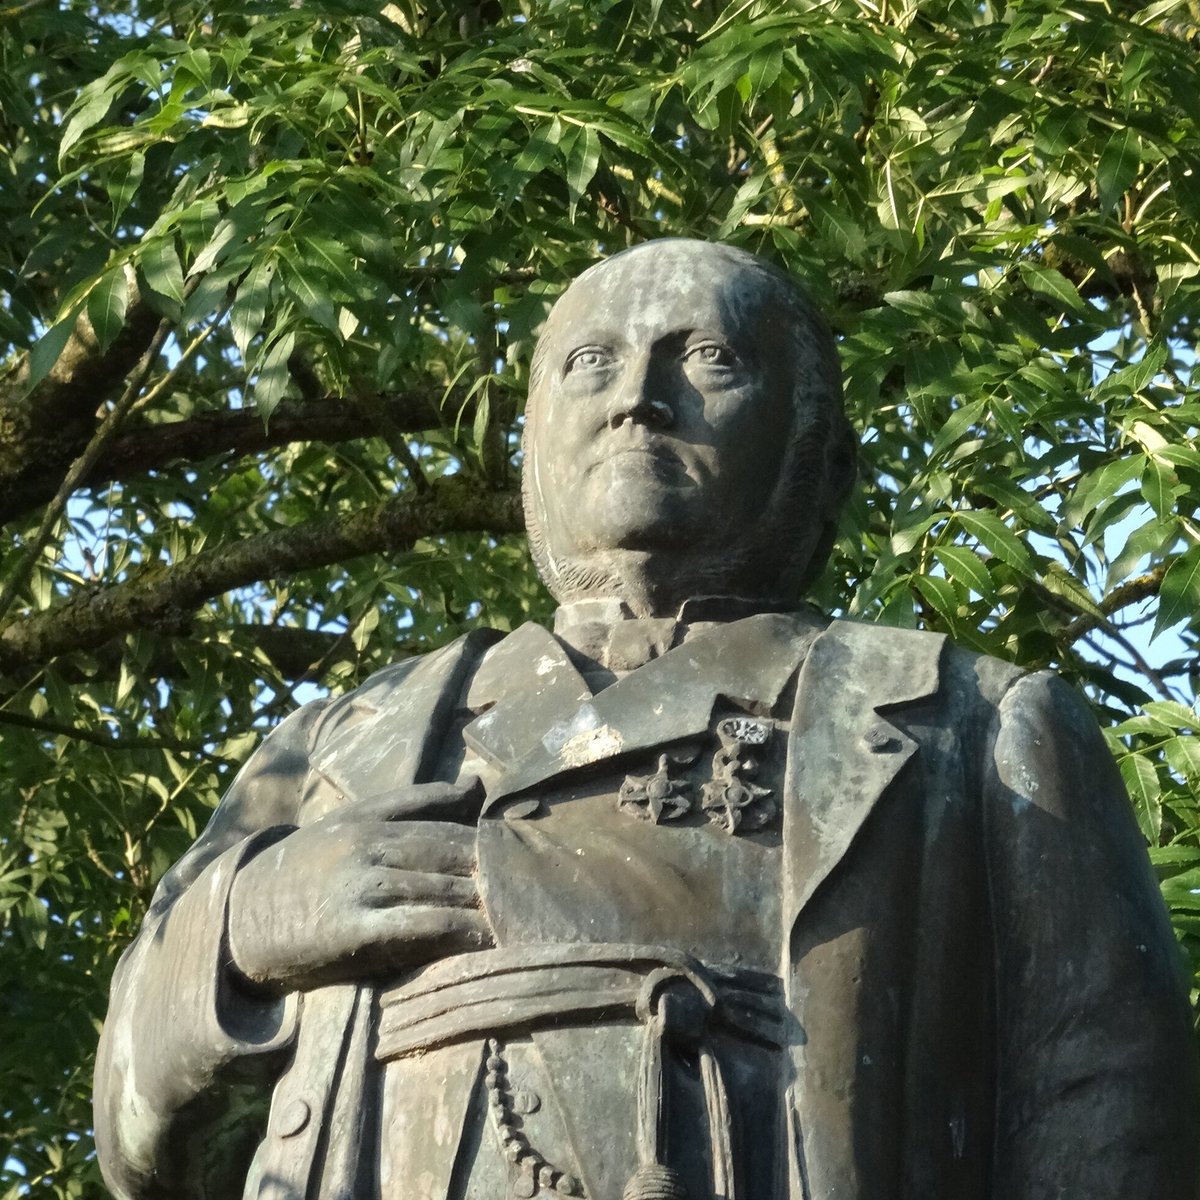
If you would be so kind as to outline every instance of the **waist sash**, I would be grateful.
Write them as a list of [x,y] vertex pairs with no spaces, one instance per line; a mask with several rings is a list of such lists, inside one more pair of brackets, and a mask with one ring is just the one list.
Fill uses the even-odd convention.
[[[669,1093],[666,1059],[673,1051],[697,1055],[705,1097],[715,1196],[735,1200],[732,1120],[721,1066],[710,1042],[718,1030],[777,1048],[784,1044],[786,1014],[779,980],[754,972],[720,972],[668,948],[622,944],[554,944],[479,952],[446,959],[421,970],[413,979],[382,994],[375,1057],[383,1061],[466,1040],[486,1038],[494,1054],[507,1032],[618,1019],[635,1019],[643,1028],[643,1047],[637,1091],[638,1169],[625,1187],[624,1200],[685,1200],[686,1194],[677,1173],[663,1161]],[[510,1130],[508,1136],[528,1186],[518,1194],[533,1195],[536,1170],[548,1170],[543,1158]]]
[[779,980],[751,971],[725,972],[705,967],[690,956],[662,947],[609,943],[539,945],[463,954],[427,966],[409,981],[381,993],[375,1056],[381,1062],[462,1041],[555,1025],[582,1024],[592,1020],[634,1018],[645,1021],[647,984],[660,991],[669,981],[692,985],[705,1024],[777,1048],[785,1043],[785,1017]]

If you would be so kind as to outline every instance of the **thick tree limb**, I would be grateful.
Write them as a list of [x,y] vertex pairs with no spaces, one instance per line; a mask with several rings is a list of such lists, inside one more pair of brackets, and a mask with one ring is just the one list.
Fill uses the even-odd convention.
[[142,387],[169,333],[169,323],[162,319],[123,394],[96,429],[80,457],[70,466],[44,513],[38,528],[22,550],[23,558],[0,592],[0,620],[4,617],[27,580],[45,543],[66,506],[69,497],[100,457],[139,398]]
[[12,509],[12,500],[31,487],[42,497],[16,510],[21,512],[48,500],[71,465],[91,439],[99,420],[99,408],[118,390],[152,343],[160,321],[159,315],[142,302],[131,303],[124,326],[107,351],[102,352],[86,316],[81,315],[59,359],[44,379],[30,390],[28,354],[0,383],[0,512]]
[[199,553],[172,566],[151,565],[126,582],[91,592],[82,592],[61,606],[13,621],[0,631],[0,669],[9,672],[74,651],[94,649],[115,636],[146,627],[172,633],[186,629],[195,611],[207,600],[231,589],[368,554],[394,551],[411,546],[417,539],[455,532],[479,531],[497,535],[521,531],[523,524],[520,500],[515,492],[486,492],[457,477],[438,481],[427,496],[397,496],[373,508],[290,529],[281,529]]
[[[375,414],[349,398],[329,396],[314,400],[285,401],[278,406],[267,425],[253,408],[201,413],[184,420],[144,425],[116,436],[80,485],[93,488],[222,454],[246,455],[301,441],[341,442],[381,435]],[[396,431],[412,433],[433,428],[450,417],[457,418],[463,403],[454,400],[443,410],[440,389],[382,396],[378,403]],[[22,480],[19,487],[9,488],[0,473],[0,525],[52,499],[56,489],[55,475],[45,471],[40,475]],[[473,420],[474,401],[467,401],[461,419],[468,427]]]

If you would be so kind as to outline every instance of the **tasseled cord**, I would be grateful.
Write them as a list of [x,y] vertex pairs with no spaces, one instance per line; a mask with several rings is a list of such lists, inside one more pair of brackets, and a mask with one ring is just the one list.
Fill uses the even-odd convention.
[[678,1006],[696,1015],[695,1001],[702,1002],[704,1017],[711,1010],[712,998],[704,995],[687,976],[670,972],[655,973],[648,981],[638,1008],[645,1026],[641,1068],[638,1090],[638,1153],[640,1165],[623,1190],[623,1200],[691,1200],[679,1173],[661,1161],[666,1125],[665,1114],[666,1100],[663,1073],[664,1040],[682,1034],[685,1040],[698,1042],[712,1157],[714,1195],[721,1200],[734,1200],[730,1110],[719,1062],[702,1040],[703,1018],[685,1022],[696,1028],[668,1030],[667,1012],[676,1009],[659,991],[679,982],[688,985],[687,1003]]

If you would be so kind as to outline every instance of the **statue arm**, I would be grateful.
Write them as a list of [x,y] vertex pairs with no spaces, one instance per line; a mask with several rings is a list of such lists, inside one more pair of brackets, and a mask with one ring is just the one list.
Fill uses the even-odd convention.
[[1091,1200],[1153,1195],[1158,1200],[1196,1200],[1199,1169],[1196,1132],[1200,1118],[1200,1079],[1179,953],[1117,769],[1091,714],[1070,689],[1046,672],[1019,679],[1000,701],[985,785],[984,833],[997,955],[998,1057],[995,1195],[1011,1200],[1087,1197]]
[[[241,1094],[270,1098],[270,1085],[294,1033],[296,996],[268,1000],[245,987],[231,968],[227,944],[227,908],[230,889],[240,865],[294,826],[308,772],[308,733],[325,705],[316,703],[298,711],[267,738],[236,779],[202,836],[162,881],[140,933],[117,967],[98,1057],[95,1087],[96,1140],[101,1165],[112,1192],[124,1200],[235,1194],[241,1189],[213,1185],[224,1173],[244,1174],[245,1162],[231,1162],[230,1148],[252,1125],[233,1111]],[[236,1131],[232,1138],[211,1138],[213,1123],[225,1120]]]

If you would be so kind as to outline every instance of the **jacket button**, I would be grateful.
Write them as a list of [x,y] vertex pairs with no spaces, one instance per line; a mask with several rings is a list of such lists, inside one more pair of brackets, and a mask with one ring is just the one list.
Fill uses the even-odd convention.
[[864,737],[864,742],[872,753],[882,753],[893,752],[899,749],[901,744],[899,739],[880,727],[874,727],[867,731]]
[[537,1112],[541,1105],[541,1100],[537,1093],[528,1087],[519,1087],[513,1092],[512,1107],[514,1112],[521,1115],[529,1115]]
[[306,1101],[299,1099],[293,1099],[281,1108],[272,1123],[275,1133],[282,1138],[286,1138],[294,1136],[301,1132],[308,1124],[311,1114],[310,1106]]

